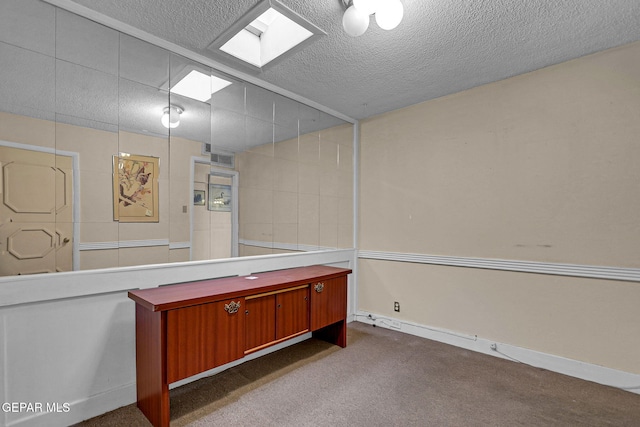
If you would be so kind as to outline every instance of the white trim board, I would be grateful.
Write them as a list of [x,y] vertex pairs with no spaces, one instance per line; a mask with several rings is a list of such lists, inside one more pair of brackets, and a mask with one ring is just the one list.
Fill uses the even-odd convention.
[[[640,395],[640,374],[636,374],[617,370],[545,353],[535,351],[478,337],[396,319],[363,311],[358,311],[355,316],[355,321],[361,322],[444,343],[469,350],[544,369],[558,373],[635,393]],[[492,350],[492,345],[496,345],[496,350]]]
[[164,246],[169,246],[169,249],[187,249],[191,248],[191,242],[188,241],[184,242],[171,242],[167,239],[149,239],[145,240],[127,240],[98,242],[83,242],[79,243],[79,250],[82,251],[103,250],[125,248],[143,247]]
[[339,250],[339,248],[326,247],[314,245],[310,245],[295,243],[287,243],[277,242],[261,241],[244,239],[240,239],[239,244],[247,246],[251,246],[264,248],[285,250],[294,251],[300,251],[307,252],[316,251]]
[[248,275],[256,272],[283,269],[318,264],[341,266],[346,263],[351,269],[355,261],[355,249],[350,249],[315,252],[304,252],[241,257],[217,260],[194,261],[123,267],[94,270],[85,270],[44,275],[29,275],[0,277],[0,308],[17,305],[72,298],[156,287],[161,285],[239,275]]
[[594,278],[610,280],[640,282],[640,269],[608,266],[600,266],[542,262],[496,259],[429,255],[424,254],[389,252],[380,251],[358,250],[358,258],[363,259],[386,260],[391,261],[475,268],[545,274],[577,277]]

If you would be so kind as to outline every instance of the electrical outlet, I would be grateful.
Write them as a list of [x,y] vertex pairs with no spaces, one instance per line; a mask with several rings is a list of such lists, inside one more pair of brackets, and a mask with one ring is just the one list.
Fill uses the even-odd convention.
[[394,311],[396,312],[400,312],[400,306],[399,302],[395,301],[397,302],[394,302]]

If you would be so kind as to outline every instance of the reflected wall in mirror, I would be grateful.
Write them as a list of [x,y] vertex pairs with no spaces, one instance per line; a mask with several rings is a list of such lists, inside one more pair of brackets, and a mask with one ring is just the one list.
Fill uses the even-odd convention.
[[[1,276],[115,267],[289,252],[353,247],[353,125],[315,109],[38,0],[4,1],[0,10],[0,162],[2,182],[0,188],[0,272]],[[158,221],[128,224],[114,219],[113,158],[124,154],[158,158]],[[231,211],[221,212],[193,203],[194,190],[200,190],[208,200],[210,184],[228,186],[236,194],[230,198]],[[205,92],[194,91],[199,85]]]

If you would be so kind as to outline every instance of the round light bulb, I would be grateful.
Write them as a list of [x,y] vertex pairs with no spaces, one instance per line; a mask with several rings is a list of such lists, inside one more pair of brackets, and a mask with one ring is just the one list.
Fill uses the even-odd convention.
[[382,0],[375,14],[377,25],[384,30],[391,30],[398,26],[403,17],[403,6],[400,0]]
[[343,28],[347,34],[353,37],[357,37],[363,34],[367,30],[369,23],[369,15],[368,15],[352,6],[345,11],[345,13],[343,16]]
[[166,128],[175,128],[179,126],[180,122],[180,115],[183,111],[180,107],[171,106],[164,108],[163,113],[161,120],[162,125]]
[[353,0],[353,6],[368,15],[375,14],[381,1],[382,0]]

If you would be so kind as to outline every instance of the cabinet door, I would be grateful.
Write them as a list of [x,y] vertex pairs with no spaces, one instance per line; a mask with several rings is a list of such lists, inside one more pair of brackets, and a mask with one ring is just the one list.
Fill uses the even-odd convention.
[[344,276],[336,278],[312,283],[310,291],[311,307],[311,330],[314,331],[329,325],[346,319],[347,297],[347,277]]
[[276,295],[270,295],[254,298],[247,298],[245,301],[245,347],[247,353],[255,348],[262,346],[275,340],[276,334],[275,317]]
[[276,320],[276,339],[281,339],[304,332],[309,331],[309,289],[306,285],[304,288],[290,290],[276,295],[276,311],[277,315]]
[[243,297],[234,299],[212,303],[214,307],[214,324],[213,333],[215,342],[214,355],[215,366],[219,366],[238,359],[244,357],[245,342],[245,317],[244,313],[245,307],[245,301]]
[[215,304],[203,304],[167,311],[167,383],[171,383],[213,368],[215,364],[214,357],[214,349],[216,338],[214,334]]

